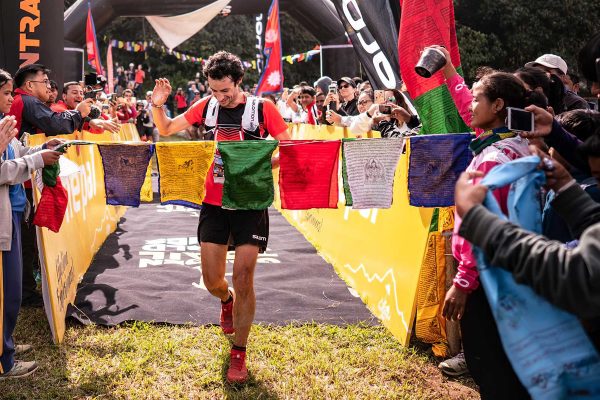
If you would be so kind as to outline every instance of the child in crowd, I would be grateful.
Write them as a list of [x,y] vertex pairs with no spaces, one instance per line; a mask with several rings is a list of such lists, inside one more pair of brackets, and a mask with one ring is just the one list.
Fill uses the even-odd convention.
[[[476,261],[469,243],[457,234],[462,220],[456,215],[452,246],[453,254],[458,261],[458,272],[444,302],[443,315],[449,320],[460,320],[464,354],[468,368],[479,387],[482,398],[514,399],[529,398],[529,395],[518,379],[503,349],[495,321],[483,289],[479,284]],[[463,79],[456,71],[451,62],[451,57],[444,47],[436,47],[445,53],[447,62],[443,72],[450,92],[460,114],[466,124],[475,130],[477,137],[470,146],[475,156],[466,171],[479,171],[485,174],[498,165],[529,155],[528,141],[506,127],[507,107],[524,108],[531,104],[529,93],[521,81],[510,73],[494,72],[483,76],[469,91]],[[507,202],[509,187],[504,187],[493,192],[503,212],[507,212]]]
[[[0,379],[27,377],[37,369],[36,361],[30,362],[15,360],[15,355],[32,348],[27,345],[15,346],[12,335],[14,331],[21,303],[22,283],[21,221],[27,217],[30,209],[22,183],[28,180],[33,171],[58,162],[61,153],[51,150],[64,141],[54,138],[42,146],[31,148],[23,146],[15,137],[18,133],[15,117],[3,117],[0,123],[0,194],[0,249],[2,253],[2,261],[0,265],[0,274],[3,304],[1,317],[2,337],[0,356]],[[12,77],[6,72],[0,69],[0,117],[9,112],[13,101],[12,93],[13,89]]]

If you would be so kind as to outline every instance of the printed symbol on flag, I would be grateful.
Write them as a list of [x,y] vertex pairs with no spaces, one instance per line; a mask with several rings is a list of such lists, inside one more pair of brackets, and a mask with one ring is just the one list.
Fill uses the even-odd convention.
[[281,74],[277,71],[272,71],[267,78],[267,82],[269,86],[273,87],[277,87],[280,85],[281,81]]
[[275,29],[269,29],[265,34],[265,42],[268,43],[272,43],[276,41],[278,37],[278,31]]
[[386,183],[385,169],[383,165],[380,161],[374,159],[370,159],[365,166],[365,184],[372,184],[370,185]]

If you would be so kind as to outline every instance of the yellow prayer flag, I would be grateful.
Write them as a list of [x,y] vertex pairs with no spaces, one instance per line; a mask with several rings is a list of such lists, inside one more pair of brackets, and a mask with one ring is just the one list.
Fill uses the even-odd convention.
[[140,200],[143,202],[152,202],[153,198],[152,180],[151,176],[152,172],[152,159],[151,157],[147,170],[145,180],[141,189],[140,196]]
[[205,178],[214,158],[215,148],[215,141],[203,141],[199,142],[169,142],[156,144],[156,152],[158,161],[161,204],[177,204],[197,208],[201,205],[205,195]]

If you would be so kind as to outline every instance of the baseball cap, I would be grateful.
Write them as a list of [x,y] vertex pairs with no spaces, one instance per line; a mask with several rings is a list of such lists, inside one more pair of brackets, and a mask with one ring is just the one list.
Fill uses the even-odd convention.
[[356,88],[356,84],[352,78],[348,77],[341,77],[337,82],[338,87],[340,86],[342,82],[344,82],[350,85],[351,87]]
[[146,96],[151,96],[153,92],[154,91],[147,91],[146,94]]
[[563,74],[567,74],[568,69],[567,64],[561,57],[553,54],[544,54],[536,59],[535,61],[526,63],[525,66],[528,67],[534,67],[538,65],[541,65],[549,68],[556,69],[560,70]]

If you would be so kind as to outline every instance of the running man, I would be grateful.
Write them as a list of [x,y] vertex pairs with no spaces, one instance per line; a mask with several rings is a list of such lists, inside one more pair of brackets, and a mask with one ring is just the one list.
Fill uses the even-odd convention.
[[[231,352],[227,380],[233,383],[243,383],[248,379],[248,373],[245,362],[247,341],[255,313],[255,294],[253,284],[254,274],[258,253],[266,249],[268,237],[268,211],[229,210],[221,208],[223,184],[222,164],[218,152],[206,178],[206,194],[200,216],[198,231],[198,239],[201,245],[202,276],[205,285],[211,294],[221,300],[220,326],[225,334],[235,334]],[[244,72],[240,58],[230,53],[222,51],[210,57],[203,70],[213,94],[197,102],[184,113],[173,119],[167,117],[163,109],[172,89],[169,80],[162,78],[157,80],[152,95],[153,116],[160,135],[166,136],[184,130],[194,124],[204,126],[212,139],[219,141],[231,141],[265,139],[269,135],[278,140],[290,139],[286,124],[273,103],[251,96],[246,96],[240,88]],[[233,269],[233,289],[225,278],[227,253],[229,242],[236,248]]]

